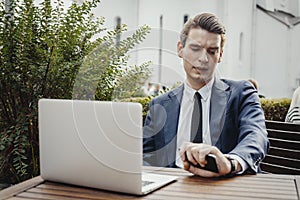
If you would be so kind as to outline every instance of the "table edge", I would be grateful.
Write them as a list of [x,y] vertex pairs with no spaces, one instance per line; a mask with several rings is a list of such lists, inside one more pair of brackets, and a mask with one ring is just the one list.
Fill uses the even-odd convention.
[[44,181],[41,176],[37,176],[37,177],[32,178],[23,182],[17,184],[13,186],[7,188],[0,191],[0,200],[6,199],[26,190],[40,184],[44,182]]

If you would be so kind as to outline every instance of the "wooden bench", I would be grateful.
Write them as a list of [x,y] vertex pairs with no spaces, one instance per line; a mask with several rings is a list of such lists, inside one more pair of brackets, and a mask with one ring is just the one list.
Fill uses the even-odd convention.
[[286,174],[295,174],[300,175],[300,124],[296,124],[274,121],[266,121],[266,125],[268,133],[268,137],[270,142],[270,148],[268,153],[264,160],[262,161],[261,166],[262,171],[267,173]]

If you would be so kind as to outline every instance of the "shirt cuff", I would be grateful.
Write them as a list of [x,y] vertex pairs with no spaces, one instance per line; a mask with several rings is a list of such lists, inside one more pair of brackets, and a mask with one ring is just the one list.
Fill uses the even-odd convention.
[[236,155],[232,154],[227,154],[226,156],[232,159],[234,159],[238,161],[238,162],[241,166],[242,170],[236,173],[237,174],[242,174],[247,170],[248,166],[246,162],[240,157]]

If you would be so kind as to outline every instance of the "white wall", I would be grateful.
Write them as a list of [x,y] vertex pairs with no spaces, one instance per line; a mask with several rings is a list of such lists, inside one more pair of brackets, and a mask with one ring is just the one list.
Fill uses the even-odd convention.
[[138,0],[102,0],[98,7],[94,10],[95,15],[99,17],[104,15],[105,19],[105,27],[110,28],[111,28],[115,27],[116,23],[116,17],[120,16],[122,20],[121,22],[127,25],[129,31],[132,29],[136,28],[136,27],[138,23],[138,17],[137,19],[138,13]]
[[290,29],[282,23],[269,16],[261,10],[257,10],[257,21],[256,36],[255,67],[255,76],[260,84],[261,93],[265,94],[268,97],[291,97],[294,89],[296,86],[296,77],[300,75],[299,61],[298,48],[300,44],[299,33],[300,29],[297,27]]
[[249,79],[251,75],[252,63],[252,34],[253,5],[253,1],[227,0],[225,5],[223,9],[225,14],[223,18],[225,26],[227,31],[226,36],[227,39],[226,44],[226,48],[224,54],[227,57],[223,60],[223,64],[219,68],[222,76],[226,78],[237,79]]
[[300,32],[300,24],[298,24],[290,29],[290,33],[288,39],[288,53],[287,57],[290,62],[288,62],[288,70],[287,75],[288,83],[287,81],[288,87],[288,94],[290,98],[294,91],[299,85],[300,87],[300,58],[299,54],[300,40],[300,36],[299,38]]

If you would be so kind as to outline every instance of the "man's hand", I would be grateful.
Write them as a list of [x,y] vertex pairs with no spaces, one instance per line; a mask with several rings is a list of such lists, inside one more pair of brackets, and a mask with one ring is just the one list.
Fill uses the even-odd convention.
[[[186,142],[183,147],[180,151],[180,155],[183,162],[184,168],[186,170],[196,175],[198,175],[204,177],[216,177],[226,175],[230,173],[231,169],[231,163],[217,147],[201,143],[201,144]],[[207,154],[212,154],[216,156],[216,161],[219,172],[220,173],[216,173],[195,167],[189,164],[189,162],[190,162],[196,165],[196,164],[200,164],[201,167],[204,167],[207,163],[206,159],[205,158]],[[241,169],[241,167],[237,161],[234,161],[238,167],[238,169]]]

